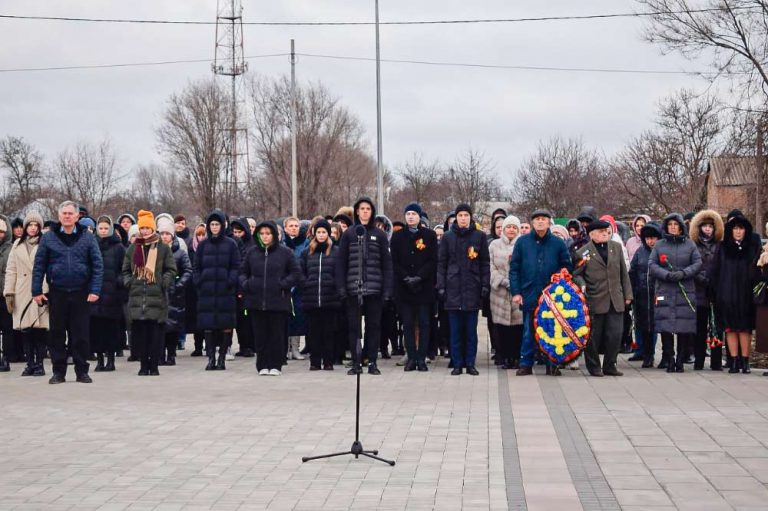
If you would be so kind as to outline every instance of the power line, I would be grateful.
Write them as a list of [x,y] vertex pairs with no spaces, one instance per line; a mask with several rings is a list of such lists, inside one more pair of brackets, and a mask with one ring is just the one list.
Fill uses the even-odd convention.
[[[0,69],[0,73],[40,72],[47,71],[80,70],[94,69],[119,68],[170,65],[193,63],[206,63],[213,62],[213,59],[190,59],[188,60],[177,60],[148,62],[128,63],[99,64],[95,65],[79,65],[25,68],[12,68]],[[247,59],[252,59],[278,57],[288,56],[288,53],[277,53],[273,54],[254,55],[245,57]]]
[[[534,66],[518,65],[502,65],[471,63],[465,63],[432,61],[397,59],[381,59],[382,62],[437,66],[478,68],[541,71],[578,72],[603,73],[628,74],[686,75],[700,76],[711,74],[711,72],[664,70],[642,69],[602,68],[567,67]],[[343,60],[370,61],[375,61],[375,59],[370,57],[366,57],[331,55],[302,53],[297,53],[297,55],[313,58],[321,58]]]
[[[519,23],[526,22],[569,21],[578,21],[623,18],[642,18],[662,15],[697,14],[723,11],[719,8],[700,8],[687,10],[597,14],[510,18],[453,19],[447,20],[380,21],[380,25],[443,25],[476,24]],[[46,16],[0,14],[0,19],[44,21],[81,22],[129,24],[182,25],[215,25],[215,21],[185,20],[147,19],[94,18],[78,17]],[[287,22],[254,22],[243,22],[243,25],[264,26],[366,26],[375,25],[374,21],[361,21],[307,22],[303,21]],[[752,10],[756,7],[733,7],[732,10]]]
[[[381,59],[382,62],[390,63],[434,66],[510,70],[539,71],[599,73],[618,74],[675,75],[700,76],[712,75],[709,71],[664,70],[648,69],[614,68],[565,67],[549,66],[511,65],[419,60],[403,59]],[[0,73],[12,73],[31,72],[119,68],[170,65],[192,63],[203,63],[212,62],[212,59],[191,59],[187,60],[176,60],[132,63],[122,63],[87,65],[78,65],[0,69]],[[376,61],[371,57],[306,53],[296,53],[296,55],[311,58],[359,61]],[[288,53],[267,54],[246,56],[245,60],[254,59],[290,56]]]

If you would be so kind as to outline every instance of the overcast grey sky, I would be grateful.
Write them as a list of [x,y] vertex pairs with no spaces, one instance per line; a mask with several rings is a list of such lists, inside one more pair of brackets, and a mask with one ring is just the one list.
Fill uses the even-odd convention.
[[[586,143],[611,153],[651,124],[656,100],[685,85],[703,89],[703,81],[684,75],[647,75],[503,70],[383,63],[382,67],[384,152],[385,164],[392,167],[419,151],[427,158],[450,159],[469,146],[484,151],[507,182],[540,139],[556,135],[582,137]],[[0,74],[0,135],[21,135],[38,146],[49,158],[69,144],[111,135],[125,168],[158,160],[154,132],[168,96],[192,80],[211,76],[209,62],[149,67]],[[688,70],[704,68],[675,56],[662,57],[657,48],[641,40],[642,19],[623,19],[495,24],[381,27],[382,58],[512,65]],[[0,69],[10,68],[213,58],[214,26],[129,25],[0,20]],[[632,0],[416,0],[381,0],[381,21],[476,18],[498,18],[632,12],[639,8]],[[133,0],[129,2],[94,0],[0,0],[0,14],[162,19],[215,20],[216,0]],[[288,52],[290,38],[295,38],[298,52],[374,57],[374,27],[249,27],[245,28],[245,55]],[[304,57],[298,61],[298,79],[322,82],[362,119],[372,151],[375,155],[375,67],[372,62],[327,60]],[[244,0],[245,21],[373,21],[373,0]],[[250,60],[250,71],[272,76],[290,72],[288,57]]]

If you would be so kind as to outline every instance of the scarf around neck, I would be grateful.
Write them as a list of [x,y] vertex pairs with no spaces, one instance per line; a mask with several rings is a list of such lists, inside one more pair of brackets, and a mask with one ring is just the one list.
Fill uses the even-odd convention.
[[[138,237],[135,242],[135,249],[132,260],[134,267],[133,273],[139,280],[143,280],[150,284],[155,283],[155,271],[156,267],[158,246],[160,239],[157,233],[154,233],[147,238]],[[145,258],[144,247],[148,247],[148,252]]]

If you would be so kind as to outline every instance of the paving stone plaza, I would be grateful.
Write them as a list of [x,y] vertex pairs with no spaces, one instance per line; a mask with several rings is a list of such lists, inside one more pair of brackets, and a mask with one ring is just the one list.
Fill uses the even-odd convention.
[[434,362],[429,373],[404,373],[394,360],[381,361],[382,377],[362,376],[361,440],[366,449],[379,449],[382,456],[397,460],[395,468],[369,459],[345,457],[302,463],[301,457],[348,449],[354,437],[354,379],[341,370],[308,372],[308,362],[291,361],[280,377],[257,377],[251,358],[229,362],[227,372],[203,372],[204,360],[180,351],[177,367],[161,367],[160,377],[136,377],[137,364],[120,359],[115,373],[93,373],[93,385],[75,383],[71,368],[65,385],[49,386],[46,378],[20,377],[21,363],[0,376],[0,456],[0,509],[47,510],[250,510],[255,509],[512,510],[767,510],[768,502],[768,380],[757,370],[751,375],[687,371],[683,374],[636,369],[621,359],[622,378],[589,378],[581,371],[566,371],[558,378],[544,376],[520,377],[492,366],[482,341],[477,376],[450,376],[445,358]]

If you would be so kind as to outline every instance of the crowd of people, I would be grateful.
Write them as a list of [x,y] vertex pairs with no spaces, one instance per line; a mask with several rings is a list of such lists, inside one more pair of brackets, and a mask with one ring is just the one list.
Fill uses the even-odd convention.
[[[193,335],[192,357],[207,357],[206,371],[223,371],[234,357],[255,357],[257,374],[277,377],[288,360],[309,360],[309,370],[330,370],[345,364],[348,374],[381,374],[376,360],[398,356],[405,371],[425,372],[437,357],[448,357],[452,375],[479,375],[476,365],[479,315],[486,316],[494,363],[521,376],[532,374],[535,365],[545,365],[547,375],[560,376],[562,367],[549,361],[538,348],[536,310],[553,274],[567,270],[581,289],[589,311],[590,337],[583,360],[591,377],[622,376],[617,366],[619,352],[643,367],[683,373],[688,362],[701,371],[708,357],[711,370],[749,373],[753,330],[760,340],[768,336],[768,252],[747,218],[737,209],[724,219],[712,209],[684,215],[673,213],[657,221],[640,214],[628,226],[587,207],[565,225],[557,225],[548,209],[538,209],[522,220],[499,208],[493,214],[486,234],[468,204],[461,204],[434,225],[420,204],[410,203],[396,222],[378,213],[372,200],[365,197],[331,215],[305,220],[289,217],[277,221],[230,217],[216,209],[191,230],[184,215],[154,214],[150,211],[92,218],[85,209],[68,200],[57,208],[57,221],[45,221],[35,210],[14,221],[0,214],[0,282],[5,300],[0,305],[1,371],[10,371],[10,363],[25,362],[22,376],[44,376],[44,358],[51,357],[51,384],[64,382],[71,363],[78,382],[91,383],[90,362],[96,361],[95,372],[116,370],[116,356],[139,363],[139,376],[159,376],[159,366],[176,366],[178,350],[185,350],[187,335]],[[661,337],[661,360],[656,364],[656,338]]]

